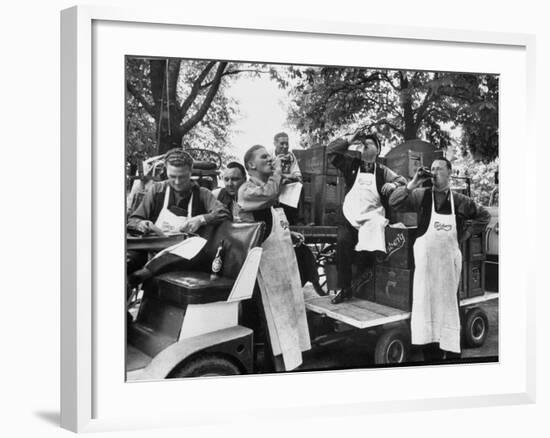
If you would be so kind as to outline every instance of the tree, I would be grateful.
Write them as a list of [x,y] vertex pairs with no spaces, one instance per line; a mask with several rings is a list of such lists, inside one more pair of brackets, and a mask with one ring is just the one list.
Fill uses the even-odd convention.
[[184,146],[204,148],[222,152],[226,144],[231,123],[237,112],[236,105],[225,93],[229,77],[245,71],[236,64],[220,61],[169,59],[150,59],[127,57],[126,63],[127,71],[126,82],[127,92],[127,122],[128,142],[138,141],[144,138],[149,141],[154,137],[154,153],[161,154],[173,147]]
[[289,87],[293,100],[288,120],[303,134],[303,139],[310,144],[329,142],[333,137],[360,127],[379,134],[394,144],[410,139],[423,138],[440,148],[447,148],[451,141],[449,130],[460,125],[463,129],[467,146],[484,160],[492,160],[498,153],[498,79],[492,75],[433,72],[337,67],[290,67],[284,72],[272,72],[273,76],[277,78],[282,86]]

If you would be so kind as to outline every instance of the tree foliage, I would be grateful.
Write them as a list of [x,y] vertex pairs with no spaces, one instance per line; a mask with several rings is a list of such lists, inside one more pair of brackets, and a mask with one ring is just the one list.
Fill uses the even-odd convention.
[[246,72],[254,74],[253,70],[248,70],[239,64],[220,61],[169,59],[156,59],[127,57],[126,63],[127,113],[127,151],[131,152],[140,141],[146,143],[146,149],[151,154],[162,154],[171,148],[180,146],[209,149],[224,154],[228,141],[231,125],[238,112],[237,103],[227,96],[226,90],[235,75]]
[[335,136],[361,127],[376,133],[394,145],[405,140],[420,138],[428,141],[440,148],[447,148],[451,143],[450,129],[460,126],[464,134],[463,142],[465,149],[469,149],[476,158],[489,161],[498,156],[498,79],[495,75],[414,71],[340,67],[291,67],[271,71],[282,87],[287,87],[293,98],[288,120],[302,133],[302,139],[306,146],[320,143],[325,144]]

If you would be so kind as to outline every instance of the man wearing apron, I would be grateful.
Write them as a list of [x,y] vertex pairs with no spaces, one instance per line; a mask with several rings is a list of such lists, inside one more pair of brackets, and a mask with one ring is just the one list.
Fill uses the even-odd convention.
[[[346,194],[342,209],[343,217],[340,218],[337,241],[337,264],[339,293],[333,298],[332,303],[337,304],[347,299],[351,298],[352,266],[354,251],[369,251],[371,263],[374,262],[374,251],[385,251],[385,233],[387,205],[387,198],[391,192],[400,186],[406,184],[406,180],[385,166],[375,162],[380,152],[380,144],[377,137],[373,135],[365,135],[359,130],[347,140],[341,137],[328,145],[328,156],[334,166],[341,171],[345,181],[345,190]],[[352,145],[356,146],[360,152],[360,157],[354,157],[347,153],[348,149]]]
[[[191,180],[193,161],[192,157],[180,148],[169,150],[165,156],[165,165],[167,180],[154,183],[145,195],[141,203],[129,218],[128,225],[144,233],[160,231],[165,234],[172,234],[186,232],[195,233],[201,226],[219,222],[230,217],[229,212],[214,196],[208,189],[199,186]],[[127,253],[127,271],[131,285],[136,285],[156,273],[141,269],[147,260],[146,253],[135,251]]]
[[447,159],[436,159],[431,166],[433,188],[418,188],[429,178],[423,175],[423,170],[419,169],[412,180],[405,186],[394,191],[390,198],[389,202],[392,207],[409,211],[414,209],[418,214],[418,226],[416,240],[413,248],[415,264],[411,321],[412,344],[425,345],[424,351],[425,361],[460,357],[460,328],[458,298],[458,289],[462,263],[462,257],[459,244],[471,236],[471,231],[464,228],[464,221],[473,220],[487,224],[491,215],[482,207],[466,196],[450,191],[450,184],[452,165]]
[[302,363],[302,352],[311,348],[298,262],[294,250],[288,221],[283,210],[277,206],[282,176],[280,163],[276,163],[264,147],[259,144],[250,148],[244,156],[245,166],[251,178],[239,188],[238,201],[241,210],[239,214],[242,221],[264,221],[266,225],[266,238],[262,245],[263,251],[258,273],[259,294],[256,290],[251,304],[243,308],[243,317],[250,319],[251,312],[260,317],[253,328],[265,342],[266,348],[264,355],[271,371],[293,370]]

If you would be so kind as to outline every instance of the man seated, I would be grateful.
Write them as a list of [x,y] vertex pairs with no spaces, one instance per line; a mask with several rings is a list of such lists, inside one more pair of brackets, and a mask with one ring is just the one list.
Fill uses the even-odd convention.
[[[399,186],[406,184],[406,179],[385,166],[376,162],[381,149],[379,139],[374,135],[365,135],[362,131],[358,131],[348,139],[340,138],[335,140],[328,145],[328,156],[334,166],[342,172],[345,183],[345,197],[342,209],[343,216],[338,227],[337,248],[336,256],[337,260],[338,281],[340,290],[332,301],[335,305],[351,297],[352,263],[354,250],[361,251],[369,251],[371,263],[374,263],[374,251],[385,251],[385,226],[387,222],[385,216],[388,211],[388,196]],[[356,146],[360,153],[360,157],[354,157],[346,153],[351,145]]]
[[[274,144],[275,148],[274,153],[274,162],[276,166],[281,168],[281,172],[282,176],[281,180],[281,184],[287,184],[297,182],[302,182],[302,176],[296,156],[289,150],[289,136],[284,132],[279,132],[274,137]],[[290,225],[296,225],[298,218],[298,209],[284,204],[281,205],[284,210]]]
[[224,187],[213,190],[213,193],[217,200],[221,202],[231,214],[234,222],[239,221],[239,207],[237,201],[237,197],[238,191],[241,186],[246,180],[246,172],[244,167],[239,163],[234,161],[227,164],[227,165],[223,172],[222,177],[224,183]]
[[[191,180],[193,165],[193,160],[191,156],[178,147],[169,151],[165,156],[165,164],[167,180],[154,183],[144,197],[142,202],[129,218],[128,227],[133,228],[143,233],[153,232],[158,234],[195,233],[201,226],[218,223],[230,217],[229,212],[223,204],[217,200],[209,190],[200,186]],[[129,251],[127,255],[127,267],[128,279],[130,286],[135,286],[165,268],[162,257],[156,259],[154,269],[151,265],[146,269],[141,269],[147,260],[147,254],[141,251]],[[169,257],[166,262],[174,260]]]

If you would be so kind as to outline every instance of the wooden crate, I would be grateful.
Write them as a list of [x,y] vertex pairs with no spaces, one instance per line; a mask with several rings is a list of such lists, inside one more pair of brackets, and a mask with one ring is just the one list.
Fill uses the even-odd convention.
[[330,175],[334,176],[338,175],[338,171],[329,161],[327,155],[327,150],[326,146],[316,146],[311,148],[302,150],[292,150],[298,161],[299,166],[302,173],[308,173],[318,175]]
[[352,286],[353,296],[371,301],[375,301],[375,267],[372,260],[369,262],[368,258],[366,258],[364,253],[357,253],[353,261],[352,268]]
[[463,259],[469,261],[478,261],[486,259],[486,240],[485,225],[474,223],[472,224],[473,230],[472,236],[465,242],[463,244],[461,248]]
[[376,265],[375,272],[375,302],[402,310],[409,311],[411,310],[412,301],[413,269],[403,269],[380,265]]
[[461,280],[459,287],[459,297],[460,299],[476,297],[484,294],[485,286],[485,261],[477,260],[479,261],[464,261],[462,265]]
[[406,227],[418,227],[418,216],[416,212],[398,212],[392,209],[390,209],[389,215],[389,219],[391,224],[399,223],[403,223]]
[[387,226],[385,230],[386,254],[378,258],[377,261],[381,264],[388,266],[404,269],[410,269],[414,267],[413,247],[416,235],[417,227],[405,228],[398,228]]

